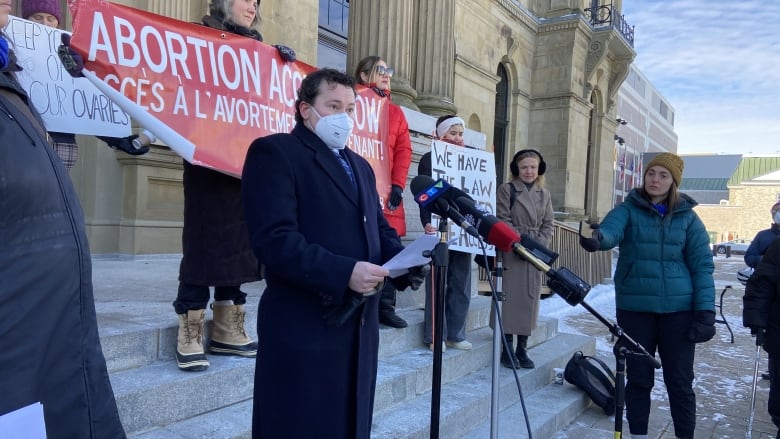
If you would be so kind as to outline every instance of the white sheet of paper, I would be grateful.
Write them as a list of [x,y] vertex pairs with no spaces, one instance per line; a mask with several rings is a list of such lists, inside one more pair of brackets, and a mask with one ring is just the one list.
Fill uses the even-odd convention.
[[37,402],[0,416],[0,430],[4,439],[46,439],[46,434],[43,408],[41,402]]
[[[440,240],[438,234],[432,235],[422,234],[405,248],[405,249],[384,264],[383,268],[389,270],[391,278],[397,277],[407,273],[409,268],[430,263],[430,258],[422,255],[424,251],[433,249]],[[453,238],[448,241],[449,245],[457,241],[457,238]]]

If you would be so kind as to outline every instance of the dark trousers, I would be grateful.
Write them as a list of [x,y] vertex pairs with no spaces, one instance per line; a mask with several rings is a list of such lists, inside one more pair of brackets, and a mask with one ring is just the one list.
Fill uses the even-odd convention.
[[[473,259],[473,254],[450,250],[449,255],[445,295],[444,299],[445,307],[445,314],[443,318],[443,340],[458,342],[466,339],[466,323],[470,304],[471,290],[471,263]],[[432,274],[428,274],[425,281],[426,297],[424,316],[424,335],[423,340],[426,345],[433,342],[433,313]]]
[[[177,298],[173,303],[176,314],[184,314],[191,310],[196,310],[205,309],[210,298],[210,291],[208,286],[204,286],[181,283],[179,285]],[[214,301],[228,300],[232,300],[235,305],[246,304],[246,294],[240,290],[240,286],[221,286],[215,288]]]
[[[662,364],[663,379],[668,393],[675,434],[679,438],[693,438],[696,411],[695,394],[692,387],[695,344],[687,340],[686,335],[693,319],[693,313],[689,311],[663,314],[626,311],[617,309],[617,321],[627,335],[643,346],[652,356],[658,351]],[[655,368],[647,361],[629,356],[626,362],[627,381],[625,394],[626,414],[631,435],[646,435],[651,405],[651,391],[654,385]]]
[[770,386],[768,404],[768,411],[775,426],[780,430],[780,355],[769,355],[769,362]]
[[392,283],[392,282],[387,281],[384,286],[380,292],[379,310],[380,314],[382,313],[393,313],[395,308],[396,298],[396,290]]

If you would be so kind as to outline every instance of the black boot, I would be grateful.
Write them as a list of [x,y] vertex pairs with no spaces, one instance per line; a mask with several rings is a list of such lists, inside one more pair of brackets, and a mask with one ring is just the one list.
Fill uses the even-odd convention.
[[407,323],[404,319],[397,315],[395,311],[396,291],[391,282],[387,282],[380,292],[379,315],[379,323],[388,326],[396,328],[403,328],[407,327]]
[[[501,354],[500,361],[503,366],[507,368],[513,368],[512,362],[514,362],[514,367],[518,367],[519,361],[512,352],[513,336],[512,334],[504,334],[505,339],[509,346],[509,351],[502,342],[502,350]],[[509,360],[511,355],[511,361]]]
[[518,335],[518,343],[516,349],[516,355],[518,359],[520,367],[528,369],[536,368],[534,362],[528,357],[526,347],[527,349],[527,344],[528,336]]

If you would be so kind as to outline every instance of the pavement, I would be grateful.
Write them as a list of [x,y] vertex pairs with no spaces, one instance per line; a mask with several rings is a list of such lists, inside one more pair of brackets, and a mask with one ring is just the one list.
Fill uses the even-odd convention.
[[[734,333],[734,343],[725,324],[718,324],[716,337],[708,343],[698,345],[695,362],[696,377],[694,385],[697,396],[697,426],[695,438],[741,438],[746,436],[751,409],[751,389],[753,381],[753,369],[756,349],[748,330],[741,325],[741,307],[744,288],[736,279],[736,272],[745,266],[740,256],[729,258],[720,256],[716,258],[716,305],[723,290],[723,315]],[[110,258],[98,256],[93,257],[93,274],[96,308],[102,336],[110,334],[112,329],[129,322],[146,326],[168,327],[177,319],[170,304],[175,298],[180,255],[157,255],[128,258]],[[595,336],[598,356],[614,366],[611,335],[606,327],[581,306],[550,317],[559,318],[559,331]],[[605,416],[599,407],[592,407],[578,417],[568,426],[554,435],[554,439],[589,439],[614,437],[614,418]],[[650,421],[649,438],[675,438],[668,403],[660,371],[656,377]],[[758,439],[774,438],[777,430],[767,415],[768,382],[759,378],[752,437]],[[598,312],[611,321],[615,322],[613,298],[608,294],[593,295],[594,301],[585,300]],[[248,295],[248,317],[254,313],[264,283],[259,282],[245,286]],[[766,353],[762,351],[759,373],[766,371]],[[256,325],[253,320],[246,325],[254,337]],[[624,437],[629,438],[628,425],[624,420]],[[609,290],[612,286],[596,286],[594,291],[600,288]]]

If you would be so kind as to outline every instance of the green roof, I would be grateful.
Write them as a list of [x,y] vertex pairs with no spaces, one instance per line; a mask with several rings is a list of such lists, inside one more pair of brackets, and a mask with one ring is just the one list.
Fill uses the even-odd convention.
[[738,167],[728,181],[728,186],[738,185],[744,182],[780,169],[780,156],[774,157],[743,157]]
[[680,190],[683,191],[700,191],[704,190],[709,191],[728,191],[727,183],[729,178],[683,178],[681,183]]

